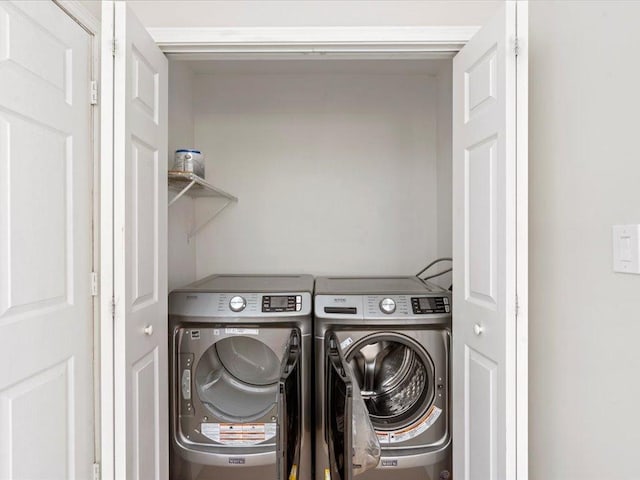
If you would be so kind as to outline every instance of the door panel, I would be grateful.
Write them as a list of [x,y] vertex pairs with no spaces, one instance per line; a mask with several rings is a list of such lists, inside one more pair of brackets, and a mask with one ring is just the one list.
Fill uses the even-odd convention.
[[[469,440],[470,449],[467,453],[466,465],[472,478],[491,478],[497,467],[497,438],[496,433],[498,428],[497,405],[497,388],[496,381],[498,365],[494,362],[471,348],[467,348],[465,355],[465,369],[469,378],[466,384],[468,400],[465,401],[466,407],[464,420],[467,425],[466,430]],[[484,415],[473,415],[469,405],[473,405],[475,411],[482,411]]]
[[[456,266],[453,278],[453,383],[454,475],[462,479],[493,479],[516,478],[517,381],[526,381],[526,371],[523,379],[516,377],[516,276],[519,269],[526,268],[526,261],[517,256],[516,240],[519,226],[526,225],[526,217],[516,217],[518,198],[517,183],[518,165],[527,165],[516,156],[517,135],[527,134],[516,125],[517,109],[526,104],[526,98],[517,98],[517,79],[516,34],[524,36],[527,32],[516,32],[517,8],[527,8],[512,1],[501,4],[495,17],[479,31],[453,60],[453,254]],[[518,425],[526,428],[526,422]]]
[[112,5],[116,48],[113,64],[113,127],[114,283],[115,315],[114,319],[115,477],[145,480],[168,478],[168,389],[166,240],[167,236],[167,89],[168,71],[167,60],[143,27],[131,13],[124,2],[116,2]]
[[94,458],[93,333],[93,313],[90,280],[92,265],[92,214],[93,156],[91,140],[90,72],[92,38],[53,2],[1,2],[0,7],[0,189],[0,364],[6,368],[0,368],[0,478],[80,479],[90,477]]
[[304,479],[310,472],[299,472],[302,429],[302,386],[300,356],[301,344],[300,334],[297,330],[293,330],[284,356],[279,385],[277,434],[277,448],[278,476],[279,480],[297,479],[301,474]]
[[158,420],[161,416],[158,411],[157,391],[159,382],[158,359],[158,349],[154,349],[132,366],[133,387],[133,409],[132,413],[133,427],[133,470],[135,479],[157,478],[157,472],[161,471],[161,460],[158,455],[158,449],[155,443],[161,430]]
[[470,301],[494,310],[496,305],[497,261],[496,226],[497,217],[496,212],[497,164],[497,136],[492,136],[466,149],[464,169],[467,177],[467,200],[465,206],[469,213],[465,223],[465,228],[468,233],[468,237],[465,241],[465,246],[467,258],[466,271],[465,297]]

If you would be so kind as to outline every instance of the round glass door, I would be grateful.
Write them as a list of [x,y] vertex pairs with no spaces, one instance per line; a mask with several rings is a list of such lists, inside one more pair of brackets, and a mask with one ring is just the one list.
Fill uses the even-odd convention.
[[273,350],[257,339],[243,336],[226,337],[215,343],[204,352],[199,361],[195,373],[195,384],[198,397],[204,406],[216,417],[232,421],[245,421],[261,417],[268,412],[276,400],[277,388],[280,375],[280,360]]
[[358,382],[373,425],[377,429],[385,430],[401,428],[411,424],[420,418],[433,402],[434,392],[433,364],[428,355],[417,344],[400,335],[386,334],[370,336],[353,345],[346,357]]

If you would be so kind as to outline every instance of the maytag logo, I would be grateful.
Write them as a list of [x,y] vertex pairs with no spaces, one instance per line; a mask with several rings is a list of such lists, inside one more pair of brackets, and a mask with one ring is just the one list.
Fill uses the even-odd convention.
[[245,458],[241,458],[236,457],[236,458],[228,458],[229,464],[238,465],[243,465],[246,463],[246,459]]
[[382,466],[385,467],[397,467],[398,465],[398,460],[396,459],[382,459]]
[[335,303],[344,303],[348,300],[345,298],[335,298],[333,299]]

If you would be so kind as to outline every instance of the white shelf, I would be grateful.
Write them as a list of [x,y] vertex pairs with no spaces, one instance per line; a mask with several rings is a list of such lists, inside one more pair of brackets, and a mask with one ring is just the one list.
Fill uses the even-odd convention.
[[190,172],[174,171],[168,171],[168,186],[171,191],[177,192],[175,196],[169,201],[168,206],[172,205],[180,198],[185,195],[195,198],[223,198],[227,201],[211,215],[201,224],[193,229],[189,235],[189,239],[195,235],[214,218],[224,210],[230,204],[238,201],[238,198],[210,184],[196,174]]
[[185,194],[192,197],[216,197],[225,198],[231,201],[238,202],[238,198],[210,184],[196,174],[190,172],[174,171],[169,171],[168,174],[169,189],[179,193],[168,202],[170,206],[179,198]]

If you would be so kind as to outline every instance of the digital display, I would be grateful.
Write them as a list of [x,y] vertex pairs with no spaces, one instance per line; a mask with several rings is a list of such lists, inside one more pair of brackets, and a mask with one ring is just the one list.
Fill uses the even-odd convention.
[[288,297],[286,296],[271,296],[270,299],[270,308],[286,308],[288,304]]
[[436,307],[435,303],[435,299],[434,299],[428,297],[424,298],[419,298],[419,308],[422,310],[426,310],[435,309]]

